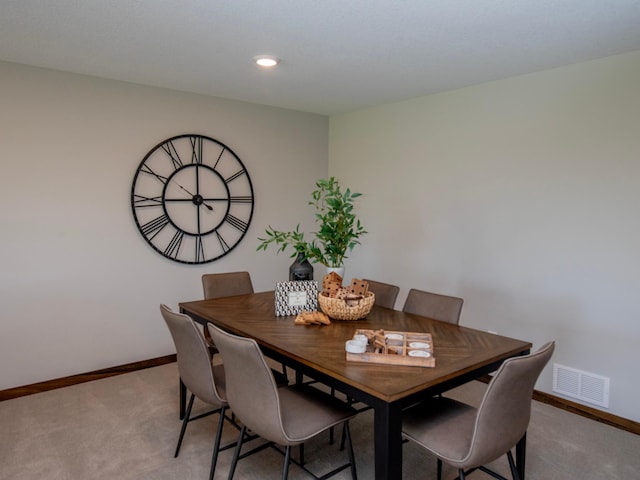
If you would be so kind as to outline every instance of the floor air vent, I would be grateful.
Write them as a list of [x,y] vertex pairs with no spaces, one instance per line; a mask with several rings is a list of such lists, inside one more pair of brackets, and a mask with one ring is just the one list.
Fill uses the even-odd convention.
[[580,400],[596,405],[608,408],[609,404],[609,378],[557,364],[554,364],[553,379],[553,391]]

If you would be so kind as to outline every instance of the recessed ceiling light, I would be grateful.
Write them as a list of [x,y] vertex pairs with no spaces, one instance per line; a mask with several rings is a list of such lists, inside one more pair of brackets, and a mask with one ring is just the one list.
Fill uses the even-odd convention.
[[273,56],[267,55],[262,55],[254,57],[254,60],[256,64],[262,67],[270,68],[275,66],[279,63],[279,59]]

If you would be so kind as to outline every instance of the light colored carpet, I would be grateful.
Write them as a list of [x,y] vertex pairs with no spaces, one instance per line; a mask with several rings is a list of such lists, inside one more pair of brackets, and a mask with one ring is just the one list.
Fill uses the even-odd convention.
[[[179,458],[174,459],[173,454],[179,431],[177,377],[176,363],[11,400],[0,402],[0,480],[62,479],[141,479],[145,480],[192,479],[207,480],[217,416],[207,417],[189,425]],[[534,401],[528,440],[526,479],[531,480],[587,480],[640,478],[640,437]],[[359,479],[373,479],[373,447],[372,414],[371,410],[358,416],[351,424]],[[283,457],[271,448],[240,461],[235,478],[239,480],[279,479]],[[306,444],[306,457],[309,468],[322,474],[346,459],[336,444],[330,447],[325,434]],[[413,444],[405,443],[403,451],[403,479],[435,480],[435,460]],[[449,395],[471,403],[478,403],[486,386],[479,382],[473,382],[449,393]],[[226,479],[232,449],[220,453],[215,479]],[[238,431],[226,424],[224,441],[234,441]],[[293,480],[310,478],[293,465],[289,477]],[[504,475],[508,472],[505,458],[495,462],[494,467]],[[481,472],[470,474],[471,480],[492,478]],[[349,471],[344,471],[334,479],[350,479]],[[444,478],[454,478],[454,471],[447,467]],[[196,404],[193,410],[205,411],[203,404]]]

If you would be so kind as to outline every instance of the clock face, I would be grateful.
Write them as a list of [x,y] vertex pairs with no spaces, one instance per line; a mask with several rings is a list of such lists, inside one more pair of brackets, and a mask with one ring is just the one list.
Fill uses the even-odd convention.
[[229,253],[242,239],[247,231],[252,218],[254,201],[252,183],[244,165],[234,152],[220,142],[208,137],[194,134],[177,136],[166,140],[155,147],[144,157],[135,174],[132,187],[131,202],[135,222],[140,232],[153,249],[167,258],[181,263],[196,264],[211,262]]

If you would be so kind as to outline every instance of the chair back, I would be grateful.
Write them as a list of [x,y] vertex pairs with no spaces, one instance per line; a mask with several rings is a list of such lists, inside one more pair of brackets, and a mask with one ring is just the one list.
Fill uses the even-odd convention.
[[[226,401],[222,394],[217,391],[214,376],[211,355],[201,332],[192,319],[187,315],[174,312],[167,305],[160,305],[160,311],[170,331],[176,350],[178,368],[181,379],[187,388],[201,400],[214,405],[223,405]],[[221,384],[221,392],[223,387]]]
[[457,325],[459,321],[464,299],[461,298],[443,295],[415,289],[411,289],[404,304],[403,311],[407,313],[418,315],[445,322]]
[[375,294],[375,305],[381,306],[386,308],[393,309],[395,306],[396,299],[399,292],[399,287],[394,285],[367,279],[363,279],[368,283],[368,290]]
[[223,331],[212,324],[208,324],[209,331],[222,356],[225,368],[227,398],[232,411],[247,428],[265,439],[285,446],[289,441],[282,424],[278,389],[271,371],[256,341],[252,339],[233,335]]
[[505,361],[495,374],[486,391],[478,410],[475,427],[470,450],[465,463],[469,465],[483,465],[503,455],[513,447],[525,434],[530,420],[532,397],[534,386],[541,372],[552,356],[555,346],[555,342],[548,342],[537,351],[529,355],[511,358]]
[[253,287],[249,273],[245,271],[240,272],[235,272],[208,274],[202,275],[202,280],[204,299],[209,299],[248,294],[254,293]]

